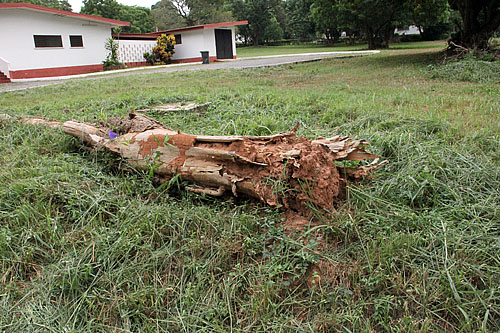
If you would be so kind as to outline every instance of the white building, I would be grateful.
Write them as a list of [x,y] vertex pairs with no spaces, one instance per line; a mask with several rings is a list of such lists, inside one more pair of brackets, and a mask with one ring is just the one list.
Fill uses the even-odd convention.
[[409,26],[396,28],[394,33],[397,35],[403,36],[414,35],[419,35],[420,33],[418,26],[412,25]]
[[107,38],[111,38],[111,28],[121,26],[128,26],[130,23],[99,17],[86,15],[24,3],[0,3],[0,81],[2,77],[2,73],[11,80],[69,75],[100,71],[103,69],[102,64],[108,54],[104,46]]
[[129,66],[142,66],[147,64],[143,56],[145,52],[152,53],[153,46],[156,46],[156,38],[162,34],[173,34],[176,38],[175,52],[172,58],[173,63],[199,62],[202,60],[200,51],[208,51],[210,62],[223,59],[236,59],[236,47],[235,26],[248,24],[248,21],[238,21],[236,22],[225,22],[213,24],[208,24],[143,34],[127,34],[123,33],[115,37],[119,42],[119,60]]

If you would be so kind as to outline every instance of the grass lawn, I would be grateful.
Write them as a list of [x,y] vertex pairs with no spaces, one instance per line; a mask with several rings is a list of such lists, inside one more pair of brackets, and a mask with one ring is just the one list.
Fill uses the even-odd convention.
[[[326,246],[320,249],[314,231],[306,230],[301,235],[286,233],[280,225],[281,212],[244,199],[223,200],[191,194],[174,186],[169,192],[148,181],[148,175],[118,168],[120,161],[109,155],[82,149],[77,140],[52,129],[0,121],[0,331],[164,331],[347,331],[500,331],[500,84],[429,79],[425,70],[439,58],[437,44],[398,45],[398,47],[370,57],[338,59],[266,69],[210,71],[144,74],[94,80],[76,80],[60,85],[0,94],[0,112],[18,116],[45,116],[53,119],[95,121],[159,103],[192,100],[213,103],[206,113],[155,115],[169,127],[192,133],[218,135],[243,134],[262,135],[286,131],[301,122],[300,134],[311,138],[339,134],[370,140],[373,151],[391,162],[372,179],[348,187],[348,198],[332,218],[325,216],[318,228],[326,238]],[[322,267],[316,287],[307,285],[313,263]]]
[[[332,46],[319,45],[310,43],[312,44],[289,45],[279,46],[259,46],[237,47],[237,54],[238,58],[275,55],[325,52],[350,51],[367,50],[368,44],[362,44],[354,45],[350,46],[345,44],[340,44]],[[443,48],[445,43],[446,42],[421,42],[417,43],[413,42],[401,43],[391,45],[391,49],[403,49],[407,48],[410,49],[423,48],[427,49],[434,48]]]

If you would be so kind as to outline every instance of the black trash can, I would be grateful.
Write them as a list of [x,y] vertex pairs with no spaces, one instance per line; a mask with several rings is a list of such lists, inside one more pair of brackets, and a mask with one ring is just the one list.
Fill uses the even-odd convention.
[[209,51],[199,51],[201,52],[202,60],[202,64],[209,64],[210,62],[209,55]]

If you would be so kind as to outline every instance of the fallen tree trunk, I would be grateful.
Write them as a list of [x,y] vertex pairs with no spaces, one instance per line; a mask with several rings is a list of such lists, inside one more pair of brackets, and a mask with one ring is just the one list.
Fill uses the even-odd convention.
[[[352,140],[347,137],[320,138],[314,141],[296,137],[295,131],[271,136],[214,136],[192,135],[171,130],[160,123],[143,115],[132,113],[124,119],[112,118],[105,123],[94,125],[72,121],[60,122],[37,118],[19,119],[25,124],[43,124],[52,127],[61,127],[64,132],[93,147],[104,148],[121,156],[129,163],[143,169],[152,171],[164,183],[177,174],[194,185],[188,188],[195,192],[218,196],[228,192],[236,196],[242,194],[259,200],[273,206],[282,207],[305,216],[310,215],[310,205],[332,211],[337,203],[344,195],[347,178],[359,178],[367,175],[383,165],[376,156],[365,151],[366,140]],[[337,165],[337,161],[360,161],[373,158],[372,164],[350,168]]]

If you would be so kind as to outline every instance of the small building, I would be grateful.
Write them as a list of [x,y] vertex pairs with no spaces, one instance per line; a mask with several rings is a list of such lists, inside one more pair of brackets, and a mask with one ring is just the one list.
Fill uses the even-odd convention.
[[397,27],[394,32],[395,35],[404,36],[418,35],[420,34],[420,30],[418,26],[413,25],[409,25],[411,26]]
[[130,67],[147,65],[143,55],[146,52],[152,53],[152,49],[156,46],[156,38],[162,34],[174,34],[176,41],[175,52],[172,58],[172,63],[179,63],[198,62],[202,61],[201,55],[200,51],[208,51],[210,61],[229,59],[236,59],[236,45],[235,26],[248,24],[248,21],[238,21],[234,22],[226,22],[193,26],[163,31],[154,32],[143,34],[137,34],[123,33],[118,36],[113,37],[119,40],[119,61]]
[[102,71],[103,67],[102,63],[108,53],[105,48],[105,41],[111,37],[112,28],[122,26],[129,26],[128,22],[87,15],[25,3],[0,3],[0,80],[5,77],[10,80],[60,76]]

